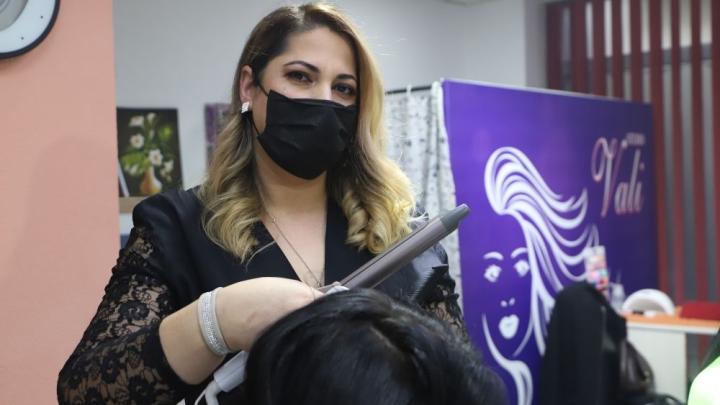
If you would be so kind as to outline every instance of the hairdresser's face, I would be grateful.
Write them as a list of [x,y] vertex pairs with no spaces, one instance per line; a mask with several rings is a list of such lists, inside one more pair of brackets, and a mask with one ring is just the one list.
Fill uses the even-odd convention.
[[[260,83],[268,93],[272,90],[291,98],[307,98],[329,100],[345,105],[355,104],[358,85],[356,63],[351,46],[344,38],[326,28],[322,27],[305,32],[293,34],[288,37],[286,49],[270,61],[260,76]],[[254,121],[260,133],[265,129],[267,96],[260,89],[251,83],[251,75],[245,74],[241,83],[241,98],[245,101],[250,101]],[[246,71],[252,71],[246,65]]]
[[492,228],[497,235],[491,239],[493,245],[487,245],[488,250],[484,253],[481,270],[485,288],[484,298],[488,325],[494,341],[505,357],[513,358],[514,353],[523,342],[529,323],[529,307],[531,291],[531,274],[527,248],[525,239],[522,229],[516,220],[508,215],[500,215],[492,219]]

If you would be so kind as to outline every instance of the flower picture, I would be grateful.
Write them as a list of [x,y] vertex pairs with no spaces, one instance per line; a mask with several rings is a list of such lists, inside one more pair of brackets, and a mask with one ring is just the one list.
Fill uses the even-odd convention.
[[117,112],[119,168],[120,184],[120,196],[147,196],[171,189],[182,187],[182,177],[181,173],[179,139],[176,109],[148,109],[118,108]]

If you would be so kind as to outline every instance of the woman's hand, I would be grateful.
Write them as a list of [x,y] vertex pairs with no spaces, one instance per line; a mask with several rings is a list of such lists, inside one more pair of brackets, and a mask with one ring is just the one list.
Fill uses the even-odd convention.
[[282,278],[264,277],[235,283],[224,288],[218,292],[216,299],[216,312],[219,324],[223,335],[229,348],[234,351],[243,350],[249,350],[256,338],[275,322],[287,314],[310,303],[315,299],[323,296],[321,292],[296,280]]
[[[292,311],[308,304],[323,294],[299,281],[281,278],[258,278],[233,284],[224,288],[216,294],[216,313],[221,330],[228,346],[232,350],[249,350],[255,340],[266,328],[285,315]],[[202,337],[198,323],[197,300],[163,319],[159,327],[159,335],[162,347],[170,366],[183,381],[190,384],[198,384],[207,378],[222,362],[222,358],[210,351]]]

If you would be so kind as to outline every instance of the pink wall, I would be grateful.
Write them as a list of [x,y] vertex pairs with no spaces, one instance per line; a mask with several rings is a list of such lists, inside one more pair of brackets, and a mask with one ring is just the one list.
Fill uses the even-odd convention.
[[56,24],[47,39],[28,54],[0,62],[0,247],[0,404],[47,404],[56,402],[55,389],[58,371],[80,338],[100,299],[118,250],[118,201],[117,196],[112,1],[62,1]]

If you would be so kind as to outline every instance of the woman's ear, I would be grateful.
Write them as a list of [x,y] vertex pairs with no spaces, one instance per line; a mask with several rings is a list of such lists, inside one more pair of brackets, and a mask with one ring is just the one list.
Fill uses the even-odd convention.
[[239,86],[239,91],[240,99],[242,103],[249,102],[251,107],[253,98],[257,89],[254,78],[252,68],[246,65],[241,68],[241,72]]

